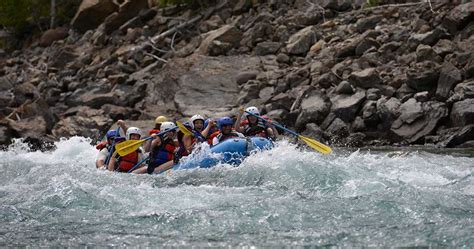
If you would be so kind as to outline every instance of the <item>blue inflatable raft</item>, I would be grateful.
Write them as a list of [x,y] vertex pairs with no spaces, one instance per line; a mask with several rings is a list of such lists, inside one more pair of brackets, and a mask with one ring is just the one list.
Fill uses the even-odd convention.
[[268,139],[260,137],[250,137],[248,138],[235,138],[226,140],[210,148],[210,152],[205,153],[199,152],[193,153],[188,158],[184,158],[172,169],[176,170],[198,168],[209,168],[215,166],[220,163],[235,165],[239,165],[251,152],[261,150],[270,149],[273,147],[273,143]]

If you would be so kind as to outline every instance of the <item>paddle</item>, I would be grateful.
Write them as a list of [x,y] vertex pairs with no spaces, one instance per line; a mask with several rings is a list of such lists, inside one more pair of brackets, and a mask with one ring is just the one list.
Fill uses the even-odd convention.
[[193,136],[199,139],[200,143],[201,142],[205,141],[205,138],[199,132],[195,131],[191,131],[182,123],[178,121],[176,121],[176,123],[181,132],[183,132],[183,134],[189,136]]
[[[271,122],[273,125],[293,135],[302,140],[310,147],[319,152],[324,154],[328,154],[332,152],[332,149],[328,146],[315,140],[301,135],[278,124]],[[245,111],[247,114],[255,117],[263,121],[264,122],[269,122],[262,117],[258,115]]]
[[130,169],[127,173],[130,173],[134,170],[149,158],[149,156],[146,157],[139,162]]
[[[154,138],[155,137],[151,136],[141,140],[128,140],[118,144],[115,146],[116,150],[116,151],[120,156],[124,156],[129,154],[133,152],[139,148],[144,142],[150,140]],[[155,135],[160,136],[168,132],[176,130],[179,127],[175,127],[175,128],[170,130],[161,132]]]
[[118,126],[116,130],[116,135],[114,138],[114,142],[113,140],[112,145],[110,152],[109,150],[109,154],[107,158],[106,157],[105,165],[109,165],[108,164],[111,158],[113,153],[114,153],[115,143],[117,142],[115,142],[116,140],[115,137],[118,137],[120,136],[120,126]]

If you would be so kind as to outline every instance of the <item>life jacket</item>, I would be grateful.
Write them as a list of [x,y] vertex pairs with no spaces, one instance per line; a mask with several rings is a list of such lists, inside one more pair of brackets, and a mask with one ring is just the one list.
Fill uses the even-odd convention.
[[239,137],[239,134],[237,132],[233,131],[232,130],[229,134],[225,135],[219,132],[220,133],[216,135],[217,140],[218,138],[219,143],[228,139],[233,138]]
[[121,172],[127,172],[131,169],[138,163],[140,150],[139,149],[129,154],[122,157],[118,157],[118,171]]
[[160,133],[160,130],[156,129],[152,129],[149,131],[149,135],[156,134]]
[[191,131],[193,134],[195,138],[198,138],[196,139],[200,141],[198,142],[202,142],[206,141],[206,138],[201,134],[202,133],[194,129],[191,130]]
[[212,133],[213,134],[208,135],[207,141],[209,145],[212,145],[212,142],[215,136],[216,137],[219,133],[220,135],[220,131],[218,130]]
[[256,125],[251,126],[248,120],[249,119],[247,119],[242,122],[241,123],[241,127],[243,130],[243,134],[246,136],[252,136],[263,137],[267,138],[268,136],[267,131],[267,127],[263,121],[259,119]]
[[152,153],[152,166],[157,167],[164,163],[169,162],[167,161],[173,160],[174,156],[174,152],[176,148],[176,146],[172,140],[170,139],[166,139],[161,145],[155,148],[154,149]]
[[108,146],[108,142],[107,141],[104,141],[100,142],[100,143],[96,145],[96,149],[100,151],[102,150],[102,149],[107,147],[108,150],[110,150],[110,146]]

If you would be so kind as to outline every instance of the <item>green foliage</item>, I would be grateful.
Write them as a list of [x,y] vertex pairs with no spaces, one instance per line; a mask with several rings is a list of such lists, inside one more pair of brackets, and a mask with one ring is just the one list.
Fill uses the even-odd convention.
[[[20,33],[25,32],[25,28],[30,27],[34,25],[43,29],[47,29],[49,25],[48,19],[50,15],[51,0],[0,0],[0,25],[16,33]],[[82,0],[58,0],[56,4],[57,20],[60,25],[67,23],[71,20]]]

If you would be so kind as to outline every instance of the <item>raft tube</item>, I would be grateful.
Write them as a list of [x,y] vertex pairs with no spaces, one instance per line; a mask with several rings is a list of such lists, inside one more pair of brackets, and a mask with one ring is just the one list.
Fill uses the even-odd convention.
[[209,155],[205,155],[199,158],[190,158],[176,165],[173,169],[176,170],[198,168],[209,168],[215,166],[220,163],[224,163],[238,166],[251,152],[256,151],[270,149],[273,147],[273,143],[268,139],[260,137],[251,137],[247,138],[236,138],[228,139],[210,148],[211,154]]

